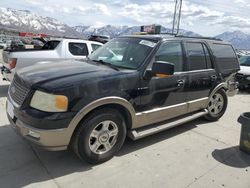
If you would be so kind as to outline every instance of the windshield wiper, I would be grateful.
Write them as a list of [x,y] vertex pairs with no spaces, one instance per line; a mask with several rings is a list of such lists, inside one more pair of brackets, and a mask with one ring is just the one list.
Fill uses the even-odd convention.
[[109,66],[111,68],[117,71],[120,71],[116,66],[110,63],[106,62],[102,60],[92,60],[92,61],[100,63],[103,65]]

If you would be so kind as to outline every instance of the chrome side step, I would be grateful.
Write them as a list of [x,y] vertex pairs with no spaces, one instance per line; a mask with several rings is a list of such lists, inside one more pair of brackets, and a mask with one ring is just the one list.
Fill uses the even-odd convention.
[[208,110],[206,108],[205,110],[199,111],[195,113],[190,114],[187,116],[185,116],[182,118],[171,120],[166,123],[154,125],[150,125],[142,128],[136,129],[134,129],[128,132],[128,136],[133,140],[137,140],[160,132],[171,128],[185,123],[193,120],[208,114]]

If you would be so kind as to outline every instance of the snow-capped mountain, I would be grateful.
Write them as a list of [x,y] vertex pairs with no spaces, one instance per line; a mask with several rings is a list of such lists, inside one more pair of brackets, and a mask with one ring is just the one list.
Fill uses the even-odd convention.
[[[112,38],[121,35],[129,35],[140,31],[140,26],[121,26],[107,25],[102,27],[86,26],[79,26],[71,27],[66,24],[62,23],[57,20],[53,18],[47,17],[43,17],[26,10],[19,10],[7,8],[0,8],[0,28],[6,29],[10,29],[22,32],[26,32],[45,33],[49,35],[59,36],[78,37],[85,38],[93,34],[107,35]],[[240,49],[246,49],[250,50],[250,35],[244,33],[240,31],[236,31],[232,32],[226,32],[215,37],[229,42],[233,44],[235,48]],[[200,35],[191,31],[184,30],[180,30],[180,35],[187,36],[192,36],[196,37]],[[171,33],[171,29],[162,27],[162,33]]]
[[[83,26],[79,25],[72,28],[74,29],[78,32],[85,36],[88,36],[94,34],[103,35],[107,35],[111,37],[112,38],[116,37],[120,35],[125,35],[123,34],[127,33],[131,34],[132,30],[133,27],[123,26],[116,26],[108,25],[101,27],[87,26]],[[130,31],[126,31],[130,28],[131,32]],[[137,32],[137,28],[133,30],[136,30]]]
[[240,31],[236,31],[232,32],[226,32],[221,34],[215,37],[221,39],[225,41],[227,41],[233,44],[234,48],[239,49],[248,49],[249,51],[250,47],[250,35],[244,33]]
[[45,17],[39,16],[26,10],[19,10],[7,8],[0,8],[0,28],[7,28],[16,30],[20,31],[33,32],[42,33],[46,33],[52,35],[58,35],[62,36],[67,35],[80,35],[76,31],[67,25],[58,21],[58,20],[49,17]]
[[[131,26],[133,27],[125,26],[121,26],[107,25],[102,27],[84,26],[77,26],[73,27],[76,31],[82,33],[83,36],[88,36],[94,34],[103,35],[107,35],[111,37],[112,38],[122,35],[130,35],[132,34],[140,31],[140,26]],[[190,31],[183,30],[180,30],[180,35],[187,36],[196,36],[194,37],[200,36],[202,36],[198,34]],[[163,33],[171,33],[171,29],[167,28],[166,28],[162,26],[161,31]]]

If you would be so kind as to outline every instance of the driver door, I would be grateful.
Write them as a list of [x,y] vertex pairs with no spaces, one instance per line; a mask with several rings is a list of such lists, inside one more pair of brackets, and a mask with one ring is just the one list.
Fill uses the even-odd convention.
[[185,90],[186,83],[188,82],[188,77],[184,71],[186,68],[184,65],[184,61],[183,50],[181,42],[166,42],[161,45],[156,54],[153,61],[163,61],[168,62],[174,64],[175,68],[174,74],[168,77],[153,77],[149,80],[142,80],[141,87],[141,92],[140,99],[141,97],[140,108],[139,112],[143,113],[147,111],[150,113],[150,111],[154,111],[155,117],[151,117],[156,120],[163,120],[172,118],[187,113],[187,108],[186,101],[187,103],[187,98]]

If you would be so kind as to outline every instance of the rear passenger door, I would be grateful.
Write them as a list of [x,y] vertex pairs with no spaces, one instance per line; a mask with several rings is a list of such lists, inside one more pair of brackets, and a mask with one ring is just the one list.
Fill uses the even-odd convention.
[[188,82],[186,86],[187,91],[188,89],[187,101],[193,101],[194,105],[196,100],[200,100],[197,103],[197,108],[199,108],[199,104],[204,103],[204,105],[206,104],[205,99],[209,96],[210,92],[214,87],[217,81],[218,76],[214,68],[212,61],[211,55],[206,43],[200,42],[186,42],[185,44],[185,48],[186,52],[188,65],[187,64],[188,72]]

